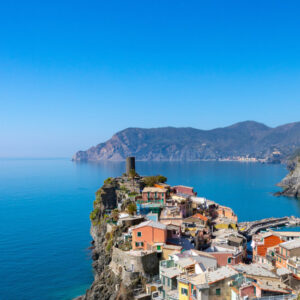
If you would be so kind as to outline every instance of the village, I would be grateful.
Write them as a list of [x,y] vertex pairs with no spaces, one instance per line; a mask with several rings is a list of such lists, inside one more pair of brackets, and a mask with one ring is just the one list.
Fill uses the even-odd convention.
[[[128,286],[135,280],[142,277],[144,282],[133,290],[134,299],[145,300],[184,300],[229,299],[233,300],[244,299],[297,299],[300,289],[300,231],[278,231],[272,228],[272,224],[297,224],[298,219],[273,219],[254,224],[238,223],[238,217],[230,207],[226,207],[198,195],[194,188],[180,185],[172,186],[168,185],[165,177],[161,175],[142,177],[135,171],[135,157],[128,157],[126,163],[126,173],[120,177],[107,179],[106,184],[100,189],[102,210],[102,219],[106,219],[106,250],[112,252],[109,267]],[[97,209],[91,215],[92,224],[96,220]],[[121,233],[116,240],[113,235],[121,228]]]

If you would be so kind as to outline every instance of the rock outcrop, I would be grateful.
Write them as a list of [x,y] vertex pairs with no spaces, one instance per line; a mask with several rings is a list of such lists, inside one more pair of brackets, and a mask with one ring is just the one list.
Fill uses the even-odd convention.
[[113,212],[108,217],[107,212],[116,208],[118,204],[127,205],[132,201],[124,198],[124,190],[131,190],[140,189],[144,184],[142,177],[137,176],[134,180],[124,176],[117,178],[109,178],[105,180],[104,184],[96,193],[96,197],[90,217],[92,223],[90,232],[93,239],[92,253],[94,276],[94,281],[85,294],[74,299],[79,300],[128,300],[133,299],[133,292],[142,289],[142,284],[143,276],[142,272],[126,272],[120,263],[117,267],[113,259],[113,249],[120,251],[123,242],[122,233],[127,232],[130,225],[126,224],[118,225],[113,222]]
[[277,195],[282,195],[290,197],[295,197],[300,199],[300,155],[298,156],[297,156],[288,163],[288,168],[290,172],[289,173],[278,185],[284,189],[282,192],[277,193]]
[[103,161],[107,160],[118,161],[124,160],[129,156],[135,156],[137,160],[152,161],[190,161],[205,160],[234,159],[238,157],[248,157],[260,159],[273,163],[282,161],[297,149],[300,145],[300,122],[288,124],[274,128],[252,121],[238,123],[224,128],[219,128],[211,130],[201,130],[193,128],[176,128],[172,127],[145,129],[139,128],[129,128],[117,133],[109,140],[85,151],[78,151],[73,157],[73,161]]

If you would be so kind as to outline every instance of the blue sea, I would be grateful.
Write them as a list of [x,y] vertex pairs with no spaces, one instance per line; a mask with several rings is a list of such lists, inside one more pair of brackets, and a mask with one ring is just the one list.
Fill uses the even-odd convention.
[[[123,174],[125,167],[124,163],[74,163],[67,159],[1,159],[0,164],[0,300],[33,300],[70,299],[85,292],[93,280],[90,255],[89,214],[91,210],[95,192],[101,185],[105,178]],[[240,221],[251,220],[274,216],[300,215],[300,204],[297,200],[283,197],[276,198],[271,194],[279,189],[275,185],[287,172],[283,165],[266,165],[255,163],[221,162],[137,162],[137,172],[142,175],[161,174],[167,176],[170,184],[182,184],[195,187],[199,195],[216,201],[224,205],[231,206],[238,215]]]

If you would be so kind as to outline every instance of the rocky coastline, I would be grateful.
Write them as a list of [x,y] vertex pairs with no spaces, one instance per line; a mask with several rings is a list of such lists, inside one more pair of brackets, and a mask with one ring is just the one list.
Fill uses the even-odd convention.
[[[168,190],[164,188],[168,186],[172,201],[179,201],[181,213],[190,207],[191,212],[183,220],[184,224],[199,222],[196,235],[192,235],[188,226],[183,229],[184,233],[180,233],[179,244],[163,244],[166,252],[180,253],[182,249],[181,244],[188,241],[194,245],[190,248],[205,255],[207,247],[224,247],[224,238],[226,239],[228,248],[225,252],[231,247],[235,247],[234,253],[239,253],[239,259],[234,263],[249,262],[246,249],[246,240],[251,240],[252,236],[262,229],[267,229],[275,226],[296,225],[300,223],[299,219],[293,217],[273,218],[251,222],[237,223],[237,217],[231,208],[220,205],[197,195],[191,187],[181,186],[172,187],[164,183],[168,179],[161,175],[141,177],[134,170],[129,168],[122,176],[106,179],[103,185],[96,193],[96,198],[93,204],[93,210],[90,215],[91,225],[90,233],[92,237],[92,254],[94,277],[94,281],[84,295],[75,298],[75,300],[128,300],[132,299],[147,300],[151,298],[152,289],[148,287],[154,287],[158,281],[159,267],[162,257],[155,251],[159,251],[161,246],[154,251],[147,249],[136,251],[135,246],[139,246],[132,238],[136,225],[152,222],[150,214],[146,216],[141,214],[140,202],[145,196],[149,198],[150,189],[161,190],[155,193],[155,202],[158,194]],[[300,157],[295,157],[288,165],[290,172],[279,185],[285,188],[280,194],[299,198],[300,192]],[[171,223],[169,229],[162,223],[153,222],[168,234],[174,234],[175,225]],[[171,219],[175,222],[176,216],[172,215]],[[169,209],[174,213],[174,207],[170,206]],[[160,217],[160,222],[164,222],[164,217]],[[185,200],[183,193],[191,193],[191,195],[185,194]],[[212,225],[214,233],[209,229]],[[158,204],[152,204],[153,208]]]
[[300,145],[300,122],[293,123],[271,128],[263,124],[252,121],[246,121],[222,128],[218,128],[210,130],[203,130],[192,128],[177,128],[171,127],[146,129],[142,128],[128,128],[115,134],[108,140],[84,151],[79,151],[74,154],[72,160],[77,162],[94,161],[123,161],[129,156],[135,156],[138,161],[205,161],[209,160],[218,161],[239,161],[243,162],[256,161],[267,163],[283,163]]
[[279,192],[276,193],[277,196],[281,195],[289,197],[294,197],[300,199],[300,157],[299,155],[294,158],[288,162],[287,167],[289,171],[289,173],[281,182],[277,184],[279,187],[283,188],[283,191]]
[[127,232],[129,225],[123,224],[118,226],[114,220],[113,212],[109,215],[105,214],[109,208],[113,210],[117,207],[118,203],[122,203],[122,207],[130,205],[131,201],[130,198],[124,199],[129,187],[133,193],[135,189],[140,190],[144,185],[141,177],[136,176],[133,180],[126,176],[115,178],[110,178],[106,179],[102,187],[96,193],[96,198],[93,205],[93,210],[90,215],[91,225],[90,233],[92,237],[92,265],[94,273],[94,280],[90,288],[86,291],[85,295],[79,296],[73,300],[126,300],[133,299],[134,290],[140,288],[143,279],[142,274],[134,273],[122,274],[123,270],[112,267],[113,249],[119,247],[119,241],[122,240],[122,234]]

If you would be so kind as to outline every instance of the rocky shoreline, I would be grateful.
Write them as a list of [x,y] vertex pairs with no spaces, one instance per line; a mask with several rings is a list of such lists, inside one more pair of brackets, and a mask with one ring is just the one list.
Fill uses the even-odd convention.
[[113,247],[118,247],[118,241],[122,240],[122,234],[127,231],[129,226],[125,224],[116,227],[113,217],[113,212],[109,216],[104,213],[108,208],[115,209],[117,205],[121,202],[125,205],[130,205],[131,199],[124,199],[125,191],[126,187],[130,187],[131,190],[140,189],[143,184],[141,178],[137,177],[133,180],[127,177],[119,177],[117,178],[108,178],[100,189],[96,193],[96,197],[90,217],[92,223],[90,233],[93,239],[92,244],[92,257],[93,261],[92,265],[94,273],[94,280],[90,288],[86,291],[85,295],[79,296],[73,300],[111,300],[115,299],[120,300],[126,300],[133,299],[133,291],[140,287],[142,278],[141,274],[122,274],[122,270],[114,270],[112,266]]
[[296,149],[300,147],[300,122],[283,125],[275,128],[271,128],[263,124],[252,121],[245,121],[227,127],[208,130],[203,130],[192,128],[177,128],[171,127],[146,129],[142,128],[128,128],[114,134],[112,138],[88,149],[84,151],[77,151],[71,160],[79,162],[92,161],[123,161],[129,156],[135,156],[138,161],[193,161],[218,160],[225,161],[229,160],[238,161],[259,161],[267,163],[280,163],[285,161]]
[[[136,204],[136,198],[146,186],[161,185],[165,182],[166,178],[160,175],[155,176],[141,177],[133,169],[119,177],[106,179],[103,185],[96,193],[96,198],[93,204],[93,210],[90,215],[91,225],[90,233],[93,239],[92,244],[92,256],[93,262],[94,280],[91,286],[84,295],[75,298],[75,300],[112,300],[149,299],[149,294],[145,294],[145,286],[153,281],[157,275],[159,262],[157,256],[151,256],[152,254],[143,253],[143,256],[134,255],[129,251],[131,243],[125,240],[129,229],[143,221],[144,217],[135,215],[137,209]],[[278,184],[285,189],[277,194],[293,197],[300,197],[300,157],[296,157],[287,165],[291,172]],[[222,211],[224,215],[226,210],[231,218],[236,217],[230,208],[223,207]],[[130,216],[120,221],[120,212],[126,212]],[[246,224],[239,224],[245,232],[248,230]],[[266,220],[267,227],[271,226],[270,220]],[[256,223],[261,227],[263,220]],[[180,188],[191,189],[190,187],[179,186]],[[248,227],[253,231],[251,223]],[[283,219],[284,224],[289,220]],[[210,201],[210,205],[217,205]],[[215,225],[218,231],[220,229]],[[135,205],[135,209],[131,210]],[[232,228],[231,221],[230,228]]]
[[281,195],[289,197],[294,197],[300,199],[300,155],[289,161],[289,162],[287,166],[289,171],[290,171],[288,175],[279,183],[277,185],[282,188],[284,189],[282,190],[284,191],[275,193],[276,197]]

